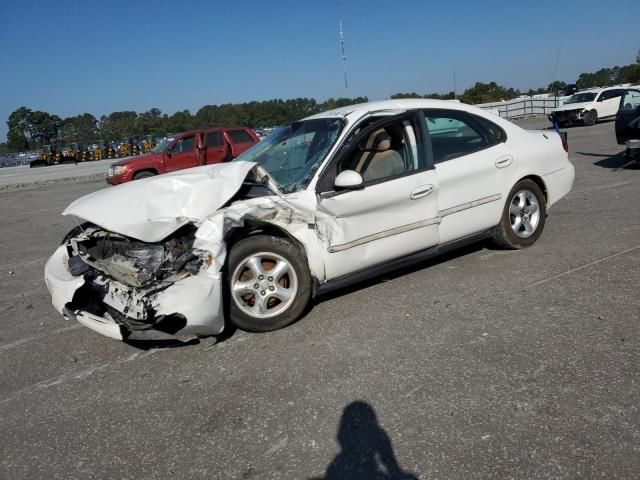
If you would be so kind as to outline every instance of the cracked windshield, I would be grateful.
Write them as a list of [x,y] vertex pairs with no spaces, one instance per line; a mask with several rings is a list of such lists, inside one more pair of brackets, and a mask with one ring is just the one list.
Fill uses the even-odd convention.
[[288,192],[293,192],[304,188],[336,141],[343,125],[342,119],[329,118],[331,119],[318,119],[294,122],[277,130],[271,135],[237,158],[238,161],[250,161],[259,163],[267,170],[283,191]]

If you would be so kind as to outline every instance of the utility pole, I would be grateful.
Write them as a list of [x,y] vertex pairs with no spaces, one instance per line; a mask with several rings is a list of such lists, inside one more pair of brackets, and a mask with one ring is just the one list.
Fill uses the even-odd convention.
[[[556,79],[556,75],[559,62],[560,56],[562,50],[562,46],[561,45],[558,49],[556,57],[551,81],[552,86]],[[557,94],[557,92],[554,93]],[[558,95],[553,95],[556,96]]]
[[453,85],[454,99],[457,99],[457,95],[456,80],[456,75],[455,64],[453,67]]
[[348,96],[348,86],[347,67],[346,62],[347,58],[345,53],[344,40],[344,35],[340,9],[340,3],[338,0],[337,5],[339,20],[339,34],[341,53],[341,57],[343,65],[344,80],[345,88],[345,96]]

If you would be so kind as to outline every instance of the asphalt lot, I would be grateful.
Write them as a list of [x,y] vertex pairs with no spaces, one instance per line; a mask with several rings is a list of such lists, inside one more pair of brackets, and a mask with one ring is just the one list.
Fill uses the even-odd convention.
[[[636,478],[640,477],[640,221],[634,211],[640,200],[640,169],[625,168],[611,122],[568,129],[571,157],[578,171],[574,190],[550,211],[543,236],[532,248],[516,252],[495,250],[481,245],[322,298],[304,319],[282,331],[266,334],[235,333],[174,348],[123,344],[66,321],[53,310],[42,277],[44,263],[74,222],[58,215],[76,197],[106,186],[103,180],[88,180],[0,190],[0,266],[0,479],[156,479],[160,478],[219,479],[402,478],[394,468],[394,457],[403,471],[422,479],[503,478]],[[361,462],[361,477],[344,469],[355,460]],[[388,477],[373,477],[370,470],[386,466]]]

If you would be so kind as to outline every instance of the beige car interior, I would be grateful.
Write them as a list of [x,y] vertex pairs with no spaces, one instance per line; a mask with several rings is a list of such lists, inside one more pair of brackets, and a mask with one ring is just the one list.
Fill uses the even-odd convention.
[[355,163],[354,169],[363,176],[364,181],[368,182],[400,174],[405,171],[405,165],[403,157],[396,149],[402,150],[402,145],[403,141],[401,131],[395,143],[385,128],[381,128],[371,133],[359,158]]

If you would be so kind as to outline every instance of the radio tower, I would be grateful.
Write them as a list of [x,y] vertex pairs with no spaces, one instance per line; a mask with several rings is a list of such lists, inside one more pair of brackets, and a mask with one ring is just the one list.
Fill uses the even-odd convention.
[[[348,93],[348,82],[346,61],[347,59],[345,52],[344,41],[344,35],[343,30],[342,21],[339,17],[339,32],[340,44],[343,66],[344,77],[345,89],[345,93]],[[337,2],[338,14],[341,18],[340,10],[340,2]]]

